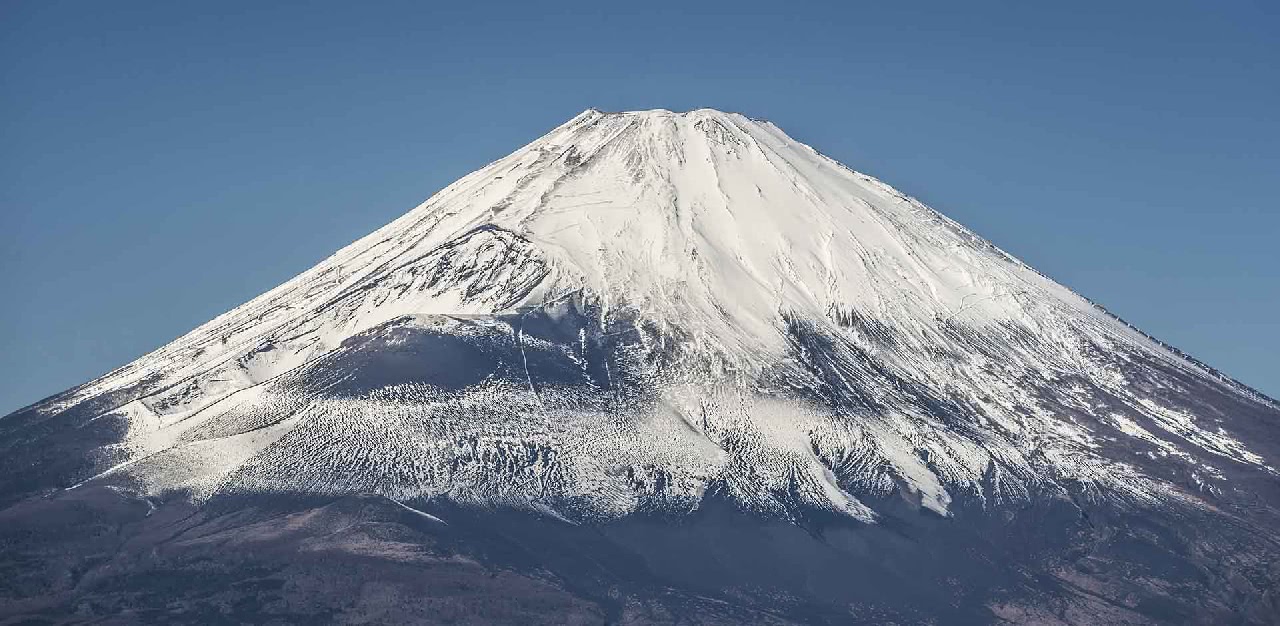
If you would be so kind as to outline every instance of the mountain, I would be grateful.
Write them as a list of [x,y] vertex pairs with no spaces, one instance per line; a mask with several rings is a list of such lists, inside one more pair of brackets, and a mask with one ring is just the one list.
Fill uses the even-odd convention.
[[65,620],[96,616],[186,620],[570,622],[1280,623],[1280,404],[1146,335],[909,196],[826,157],[765,121],[705,109],[693,111],[584,112],[526,146],[455,182],[408,213],[274,289],[116,371],[0,419],[0,497],[7,615]]

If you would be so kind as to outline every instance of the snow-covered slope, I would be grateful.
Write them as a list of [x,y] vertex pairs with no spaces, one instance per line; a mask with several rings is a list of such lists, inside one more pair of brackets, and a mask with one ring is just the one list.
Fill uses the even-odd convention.
[[1095,498],[1132,506],[1185,502],[1231,488],[1231,471],[1274,477],[1278,459],[1246,444],[1226,413],[1186,395],[1200,386],[1267,413],[1275,404],[1164,347],[938,213],[871,177],[849,170],[763,121],[707,109],[692,111],[584,112],[541,138],[454,183],[392,223],[341,250],[306,272],[119,370],[32,408],[25,419],[36,421],[72,411],[127,427],[121,440],[103,446],[67,485],[132,481],[151,491],[190,490],[200,499],[223,492],[378,493],[389,497],[515,507],[573,520],[616,518],[637,511],[693,511],[710,496],[729,498],[748,509],[786,518],[817,508],[875,523],[876,503],[895,494],[946,517],[960,502],[979,508],[1046,495]]

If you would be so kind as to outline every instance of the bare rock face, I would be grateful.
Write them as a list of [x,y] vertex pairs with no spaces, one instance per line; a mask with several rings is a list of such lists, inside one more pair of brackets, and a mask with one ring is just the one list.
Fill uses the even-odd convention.
[[402,217],[291,280],[113,373],[0,419],[0,597],[0,617],[53,619],[535,623],[792,622],[1276,623],[1280,577],[1280,405],[1136,330],[926,206],[795,141],[770,123],[716,111],[604,113],[590,109],[534,142],[451,185]]

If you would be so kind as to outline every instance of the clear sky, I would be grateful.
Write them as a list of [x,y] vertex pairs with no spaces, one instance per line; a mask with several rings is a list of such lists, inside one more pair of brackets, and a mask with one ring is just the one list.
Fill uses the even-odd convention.
[[1141,328],[1275,397],[1280,394],[1280,158],[1280,2],[727,3],[325,2],[7,2],[0,6],[0,414],[107,372],[274,286],[402,213],[449,182],[535,138],[583,109],[718,108],[770,119],[793,136],[928,203]]

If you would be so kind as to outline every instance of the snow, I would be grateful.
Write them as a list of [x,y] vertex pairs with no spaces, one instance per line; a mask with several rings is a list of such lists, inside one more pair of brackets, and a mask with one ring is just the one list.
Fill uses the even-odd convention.
[[[342,249],[313,268],[140,359],[42,408],[52,413],[99,394],[132,389],[137,398],[114,411],[129,421],[128,461],[103,473],[132,472],[154,488],[245,489],[377,490],[393,498],[450,497],[461,501],[514,503],[567,516],[532,494],[531,488],[586,500],[602,515],[626,515],[655,494],[617,479],[616,468],[629,468],[639,484],[662,475],[662,497],[694,506],[712,482],[721,481],[748,506],[785,515],[775,495],[793,487],[812,502],[868,522],[876,515],[860,496],[908,491],[927,509],[946,516],[956,492],[999,501],[1066,475],[1144,500],[1164,488],[1099,454],[1096,428],[1063,415],[1062,405],[1095,413],[1093,388],[1131,399],[1134,393],[1123,371],[1097,352],[1138,352],[1200,377],[1205,372],[942,215],[870,176],[848,169],[765,122],[707,108],[683,113],[661,110],[615,113],[588,110],[519,150],[455,182],[397,220]],[[558,307],[592,311],[603,329],[627,318],[646,322],[644,350],[670,352],[674,365],[661,372],[660,402],[624,424],[597,413],[559,409],[536,387],[525,360],[527,389],[484,387],[455,398],[404,388],[416,400],[295,398],[275,387],[355,336],[408,315],[419,324],[440,324],[437,314],[459,319]],[[1122,414],[1098,421],[1179,457],[1199,449],[1245,464],[1269,467],[1229,433],[1202,429],[1194,416],[1134,398],[1128,406],[1179,440],[1163,440]],[[839,394],[857,392],[895,410],[831,412],[750,391],[799,351],[813,369],[827,366]],[[506,458],[528,443],[561,453],[555,464],[512,475],[463,463],[476,450]],[[457,402],[520,407],[508,426],[450,422],[438,409]],[[306,452],[329,463],[331,478],[275,470],[298,459],[287,450],[304,431],[326,443]],[[411,457],[416,478],[395,484],[340,471],[348,463],[372,464]],[[919,408],[920,399],[901,380],[963,409],[961,429]],[[1018,380],[1048,385],[1067,374],[1091,383],[1050,403]],[[834,341],[828,354],[810,354],[798,347],[790,319]],[[521,352],[535,339],[512,327]],[[460,437],[475,443],[468,451],[454,445]],[[798,382],[815,390],[831,382]]]

